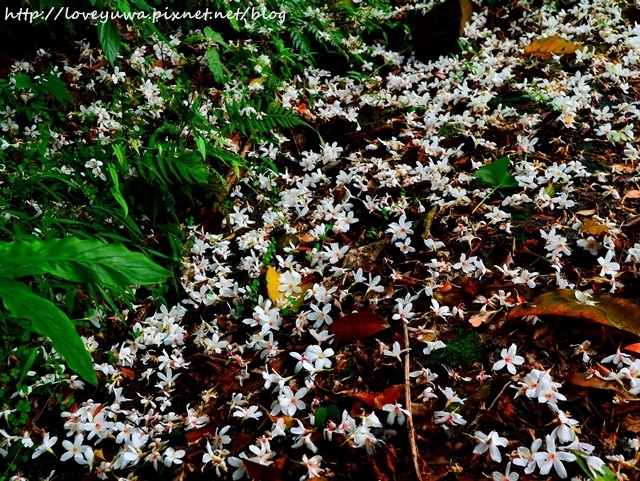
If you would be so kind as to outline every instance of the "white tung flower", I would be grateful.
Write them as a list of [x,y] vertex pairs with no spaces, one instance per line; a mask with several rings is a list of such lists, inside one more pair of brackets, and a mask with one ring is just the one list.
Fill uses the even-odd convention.
[[522,356],[516,355],[517,350],[517,346],[513,344],[507,349],[502,349],[501,354],[502,359],[493,364],[493,371],[498,371],[502,369],[506,366],[508,371],[513,375],[517,374],[515,366],[520,365],[524,363],[524,359]]
[[481,454],[489,451],[490,456],[495,462],[500,463],[501,461],[501,454],[498,448],[499,446],[506,447],[508,441],[505,437],[500,437],[496,431],[492,431],[487,435],[480,431],[475,431],[474,436],[480,443],[474,448],[473,452],[477,454]]

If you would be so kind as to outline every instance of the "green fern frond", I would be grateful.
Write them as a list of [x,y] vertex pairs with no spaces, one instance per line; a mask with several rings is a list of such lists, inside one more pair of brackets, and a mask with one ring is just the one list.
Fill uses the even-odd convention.
[[250,116],[242,115],[240,105],[235,101],[226,105],[226,109],[229,116],[230,122],[224,130],[224,134],[228,135],[235,131],[240,131],[244,137],[250,134],[257,137],[267,134],[278,128],[290,129],[296,126],[305,126],[311,128],[308,124],[301,119],[297,114],[280,104],[274,102],[268,105],[266,109],[262,109],[262,99],[257,99],[251,106],[258,113],[263,112],[262,118],[258,118],[254,113]]
[[308,55],[312,53],[310,40],[303,34],[298,30],[293,29],[289,32],[291,39],[292,44],[295,49],[302,55]]
[[197,152],[191,151],[184,151],[181,153],[173,146],[169,144],[161,144],[154,150],[149,150],[141,157],[137,161],[137,168],[140,175],[146,182],[167,187],[174,185],[187,184],[205,184],[209,181],[210,173],[201,156]]

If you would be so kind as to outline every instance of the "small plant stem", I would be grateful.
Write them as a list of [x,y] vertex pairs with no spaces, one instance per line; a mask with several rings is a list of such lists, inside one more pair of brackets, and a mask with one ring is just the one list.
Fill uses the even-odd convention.
[[476,416],[467,428],[467,432],[470,432],[472,428],[476,425],[481,417],[488,411],[492,409],[507,388],[511,386],[511,382],[507,382],[502,388],[498,394],[489,406],[490,407],[482,406]]
[[494,187],[492,191],[483,198],[479,204],[475,207],[471,213],[472,214],[474,214],[476,210],[486,202],[486,200],[502,185],[497,185],[499,186]]
[[405,351],[404,360],[404,372],[405,394],[405,407],[409,414],[407,417],[407,425],[409,442],[415,474],[418,481],[422,481],[421,471],[419,463],[419,456],[416,443],[415,434],[415,430],[413,422],[410,383],[410,364],[409,341],[409,336],[408,327],[406,322],[402,322],[404,337],[404,347]]

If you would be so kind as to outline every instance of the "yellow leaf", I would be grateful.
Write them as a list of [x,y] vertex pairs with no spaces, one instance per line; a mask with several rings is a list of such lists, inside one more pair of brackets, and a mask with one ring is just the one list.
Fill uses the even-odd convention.
[[96,460],[102,462],[106,461],[106,458],[105,458],[102,450],[101,449],[99,450],[95,450],[93,451],[94,455],[94,460]]
[[524,53],[528,55],[559,55],[575,53],[575,52],[580,46],[570,41],[566,40],[558,36],[553,36],[535,40],[525,47]]
[[588,218],[583,220],[580,228],[580,232],[586,234],[597,236],[603,236],[610,231],[607,226],[602,224],[594,218]]
[[280,273],[273,268],[272,266],[268,266],[266,277],[267,289],[268,297],[274,304],[278,304],[280,302],[284,299],[284,294],[277,289],[280,285],[279,281]]
[[[282,274],[271,266],[268,266],[266,275],[267,293],[270,300],[277,306],[282,306],[288,304],[288,299],[286,298],[284,293],[279,290],[280,284],[281,286],[279,279]],[[295,310],[299,309],[303,303],[306,292],[311,287],[311,283],[300,284],[301,292],[290,296],[294,299],[292,304],[289,306]]]
[[267,78],[266,76],[262,76],[262,77],[251,79],[249,83],[250,83],[250,85],[262,84],[263,83],[267,80]]
[[459,0],[461,11],[461,19],[460,23],[459,36],[463,36],[466,24],[471,20],[473,9],[471,0]]

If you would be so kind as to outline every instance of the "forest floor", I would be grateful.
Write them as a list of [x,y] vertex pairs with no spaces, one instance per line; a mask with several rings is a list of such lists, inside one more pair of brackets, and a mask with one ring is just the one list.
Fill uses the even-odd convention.
[[[316,129],[300,126],[278,133],[275,143],[256,145],[238,136],[233,139],[249,166],[227,174],[227,208],[202,209],[183,230],[186,249],[181,280],[183,295],[175,305],[159,306],[144,298],[123,324],[117,317],[98,319],[102,331],[85,332],[100,380],[97,390],[73,377],[57,390],[75,402],[62,410],[47,393],[18,395],[33,405],[27,430],[19,437],[8,435],[0,418],[0,453],[8,454],[16,443],[30,444],[39,456],[17,464],[15,479],[238,479],[421,480],[637,479],[640,441],[640,281],[638,118],[640,114],[640,33],[638,9],[607,0],[528,8],[522,2],[474,12],[465,30],[462,53],[422,62],[410,51],[396,53],[379,44],[372,48],[387,65],[359,79],[311,68],[284,92],[281,101]],[[279,172],[258,169],[263,158],[276,163]],[[4,405],[4,419],[17,404]]]

